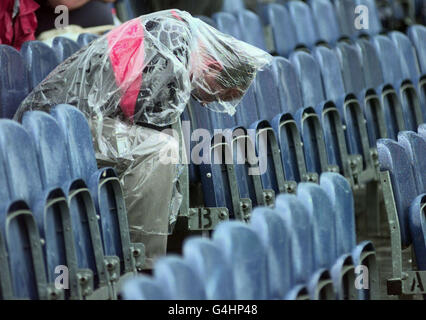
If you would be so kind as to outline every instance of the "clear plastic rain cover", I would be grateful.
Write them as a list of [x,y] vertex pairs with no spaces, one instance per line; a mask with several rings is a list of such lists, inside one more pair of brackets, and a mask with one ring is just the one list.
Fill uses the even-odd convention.
[[59,65],[43,82],[39,84],[23,102],[15,115],[15,119],[20,119],[26,110],[48,110],[59,103],[67,103],[77,107],[93,120],[100,121],[106,117],[120,117],[133,123],[141,122],[159,126],[166,126],[176,122],[192,95],[203,104],[218,101],[207,106],[216,110],[234,115],[236,107],[255,76],[256,72],[271,61],[272,57],[262,50],[224,34],[186,12],[175,10],[168,10],[145,15],[127,22],[94,41]]
[[[175,10],[167,10],[142,16],[124,23],[80,50],[57,67],[37,86],[21,104],[14,119],[20,121],[24,112],[31,110],[39,110],[48,111],[56,105],[66,103],[75,106],[83,112],[88,120],[92,130],[98,163],[110,165],[117,168],[122,184],[135,167],[140,165],[140,154],[145,142],[149,146],[143,131],[130,129],[141,124],[150,124],[159,127],[164,127],[176,122],[192,96],[208,108],[233,115],[237,106],[259,70],[272,61],[272,57],[262,50],[224,34],[186,12]],[[168,231],[162,225],[140,227],[150,234],[164,234]],[[155,170],[155,155],[148,156],[143,151],[147,171]],[[175,220],[177,209],[176,200],[180,195],[176,191],[171,202],[171,222]],[[111,143],[115,134],[115,139],[128,139],[125,143]],[[110,137],[105,137],[105,131],[113,131]],[[111,129],[111,119],[115,125]],[[129,164],[120,170],[124,163]],[[128,134],[122,132],[126,127]]]

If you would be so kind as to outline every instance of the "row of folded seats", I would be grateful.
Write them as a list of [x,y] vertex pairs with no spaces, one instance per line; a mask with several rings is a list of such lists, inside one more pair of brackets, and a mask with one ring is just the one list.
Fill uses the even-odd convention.
[[[74,107],[67,105],[57,105],[50,114],[38,111],[28,112],[24,115],[22,125],[9,119],[0,119],[0,172],[1,178],[0,194],[1,200],[0,227],[0,299],[81,299],[85,298],[114,299],[123,280],[133,275],[142,267],[144,255],[144,245],[130,243],[126,211],[121,187],[113,169],[105,168],[98,170],[88,124],[83,114]],[[58,288],[57,283],[65,287]]]
[[[218,225],[211,238],[193,237],[186,240],[183,247],[183,257],[169,255],[160,259],[154,264],[153,277],[143,276],[127,281],[123,287],[122,298],[131,300],[172,299],[186,300],[221,299],[225,300],[298,299],[377,299],[378,289],[378,280],[375,251],[371,242],[356,243],[354,202],[350,183],[338,173],[322,173],[319,184],[309,183],[298,184],[296,195],[282,194],[277,197],[274,207],[256,207],[248,224],[237,221],[224,222]],[[358,276],[362,276],[359,266],[366,266],[370,275],[359,281],[359,287],[355,284]]]
[[[301,51],[293,52],[289,60],[282,57],[275,57],[271,66],[259,73],[233,117],[224,114],[212,112],[192,101],[181,119],[191,121],[192,129],[203,128],[208,129],[214,137],[209,157],[213,159],[223,157],[223,147],[230,154],[231,164],[217,161],[210,165],[190,166],[190,182],[195,183],[202,181],[205,207],[227,207],[231,217],[244,219],[247,214],[247,207],[273,203],[274,194],[285,192],[294,192],[297,183],[305,181],[317,182],[321,172],[336,171],[348,178],[355,190],[370,196],[372,191],[378,192],[379,168],[376,141],[381,138],[396,138],[400,131],[413,130],[426,121],[425,86],[424,76],[426,70],[420,70],[418,61],[422,61],[422,54],[417,55],[409,39],[403,33],[395,32],[388,37],[380,35],[373,37],[371,41],[360,39],[355,44],[339,43],[335,50],[322,46],[315,47],[312,54]],[[266,171],[259,176],[248,174],[257,163],[248,157],[250,149],[255,156],[266,154]],[[248,139],[251,132],[256,132],[254,139]],[[369,198],[380,198],[378,194]],[[218,129],[223,131],[220,135]]]
[[51,46],[39,41],[29,41],[23,44],[20,52],[6,45],[0,45],[0,63],[3,67],[0,73],[0,118],[12,118],[17,109],[20,104],[33,89],[58,65],[85,46],[98,37],[92,34],[80,34],[78,38],[77,42],[65,37],[57,37],[52,40]]

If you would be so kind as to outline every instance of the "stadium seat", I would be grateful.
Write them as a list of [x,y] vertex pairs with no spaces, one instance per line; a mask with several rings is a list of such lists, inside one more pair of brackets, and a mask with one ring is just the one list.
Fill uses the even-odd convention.
[[[352,193],[350,183],[340,175],[333,173],[322,173],[320,180],[320,185],[330,199],[333,207],[334,219],[336,231],[336,249],[338,258],[331,269],[331,274],[337,293],[337,299],[351,299],[355,298],[368,300],[371,299],[377,299],[379,294],[379,285],[376,280],[379,276],[377,266],[375,249],[372,243],[368,241],[364,241],[357,245],[356,243],[355,224],[355,216],[354,197]],[[364,266],[369,267],[368,289],[362,289],[357,293],[353,286],[353,267]]]
[[374,37],[373,41],[380,60],[385,82],[394,86],[395,90],[399,92],[399,98],[405,124],[403,128],[399,127],[398,131],[409,130],[416,130],[419,125],[424,122],[421,110],[420,103],[417,91],[410,80],[410,77],[405,78],[398,54],[397,49],[391,39],[385,36],[378,35]]
[[304,46],[308,48],[313,47],[317,43],[319,39],[316,31],[316,27],[311,11],[310,7],[305,3],[301,1],[291,1],[287,3],[288,11],[296,31],[297,39],[298,46]]
[[418,60],[415,49],[408,37],[404,34],[397,31],[392,31],[389,35],[398,51],[398,55],[400,59],[401,69],[402,69],[403,79],[410,80],[415,86],[418,90],[421,106],[421,111],[423,115],[423,121],[426,122],[426,83],[421,77]]
[[291,288],[292,280],[292,246],[291,237],[292,231],[289,226],[278,214],[274,209],[258,207],[252,213],[250,224],[251,228],[258,234],[262,241],[267,252],[269,281],[269,299],[284,299]]
[[359,39],[357,42],[357,47],[361,57],[362,73],[364,80],[364,90],[358,94],[359,99],[363,104],[364,114],[366,118],[370,145],[375,146],[378,139],[388,137],[388,128],[392,131],[389,133],[393,136],[396,125],[397,114],[396,110],[401,110],[397,107],[395,111],[394,106],[398,106],[398,99],[396,93],[391,85],[387,85],[383,86],[385,82],[383,76],[379,58],[373,44],[369,41],[365,39]]
[[401,235],[401,242],[404,247],[406,247],[410,245],[412,241],[408,226],[409,210],[411,203],[418,194],[415,179],[410,160],[402,146],[395,141],[390,139],[380,139],[378,142],[379,159],[382,171],[389,171],[390,175],[395,203],[397,211]]
[[275,80],[278,90],[282,107],[284,112],[277,115],[273,118],[271,124],[276,132],[280,147],[284,174],[287,181],[293,181],[297,182],[306,181],[318,181],[318,175],[312,172],[308,173],[306,167],[301,139],[296,123],[293,116],[299,108],[303,108],[303,101],[299,81],[296,72],[290,62],[286,59],[279,57],[275,57],[273,64],[273,70],[275,73]]
[[362,5],[367,7],[368,9],[368,27],[364,32],[363,28],[360,32],[360,34],[366,33],[365,34],[372,36],[379,34],[382,30],[382,27],[378,11],[375,0],[356,0],[356,5],[358,6]]
[[[71,221],[71,216],[68,204],[68,195],[62,190],[67,190],[66,184],[71,184],[69,165],[65,146],[65,139],[57,123],[49,114],[39,111],[25,113],[22,122],[30,138],[29,145],[25,147],[28,151],[27,168],[32,172],[34,176],[27,174],[29,191],[39,188],[44,192],[40,196],[41,203],[32,210],[38,222],[40,233],[46,243],[44,247],[48,279],[52,283],[57,276],[55,270],[56,266],[65,265],[69,267],[71,289],[70,295],[71,299],[81,299],[84,288],[79,287],[80,279],[92,271],[77,270],[78,263],[76,250],[78,246],[74,244],[75,238]],[[23,168],[18,167],[19,170],[25,172]]]
[[206,300],[205,292],[202,281],[199,277],[193,270],[187,261],[179,257],[170,255],[171,256],[164,257],[156,262],[154,266],[154,278],[159,287],[162,288],[166,295],[175,300]]
[[261,6],[261,17],[265,26],[267,31],[266,34],[267,43],[273,48],[271,52],[281,56],[288,57],[292,51],[296,48],[298,44],[294,27],[286,7],[282,5],[274,3],[272,3]]
[[57,56],[60,63],[61,63],[67,59],[71,56],[76,52],[80,50],[80,45],[76,42],[68,38],[62,37],[63,36],[58,36],[53,39],[52,43],[52,47],[54,50]]
[[294,299],[301,295],[303,291],[307,292],[311,300],[326,299],[332,299],[335,295],[331,280],[328,272],[324,269],[316,269],[315,247],[314,240],[314,221],[312,220],[308,211],[298,196],[290,195],[279,195],[276,200],[276,210],[285,221],[289,224],[292,231],[292,249],[301,248],[298,250],[294,250],[293,258],[292,260],[294,264],[292,290],[287,294],[286,299]]
[[[14,299],[50,299],[59,298],[60,292],[56,291],[51,283],[47,286],[46,272],[51,270],[46,270],[44,260],[39,230],[37,226],[41,219],[32,215],[31,208],[37,209],[38,201],[43,202],[42,195],[38,193],[41,182],[38,174],[36,158],[30,139],[23,127],[16,122],[4,119],[0,121],[0,148],[2,183],[2,189],[3,210],[0,221],[2,232],[5,236],[5,243],[9,264]],[[61,258],[65,252],[59,252]],[[47,235],[44,240],[49,241]],[[60,257],[54,257],[60,261]],[[28,167],[33,164],[33,168]]]
[[78,44],[81,48],[86,46],[99,37],[95,34],[83,33],[78,36],[77,41]]
[[0,45],[0,65],[2,66],[2,70],[0,73],[0,118],[12,118],[21,103],[25,98],[29,92],[28,83],[28,75],[23,58],[19,52],[13,48],[5,45]]
[[184,258],[194,270],[203,283],[207,300],[233,300],[235,297],[234,290],[234,286],[232,274],[232,270],[227,262],[223,252],[221,251],[220,247],[216,246],[210,239],[200,238],[191,238],[184,243],[183,250]]
[[340,30],[335,11],[332,3],[328,0],[310,0],[309,2],[315,22],[318,29],[318,36],[319,40],[333,45],[339,40],[340,36]]
[[237,19],[233,14],[226,12],[220,12],[213,14],[212,17],[216,24],[218,30],[226,34],[228,34],[236,38],[236,39],[243,40],[242,35],[242,31],[239,24]]
[[236,13],[237,19],[240,26],[242,40],[250,44],[263,50],[268,51],[266,44],[265,39],[262,22],[258,16],[254,13],[247,10]]
[[224,12],[235,13],[240,12],[246,9],[246,8],[245,4],[243,0],[225,0],[223,1],[222,10]]
[[21,53],[25,61],[26,66],[28,71],[29,83],[29,91],[30,91],[46,78],[49,73],[59,65],[59,61],[53,49],[44,43],[39,41],[29,41],[24,43],[21,49]]
[[355,21],[356,15],[355,11],[356,3],[354,0],[333,0],[336,13],[342,37],[346,37],[352,39],[358,36],[359,32],[355,27]]
[[232,269],[232,274],[235,291],[235,298],[238,300],[263,300],[268,299],[269,287],[267,268],[267,260],[266,251],[260,238],[255,232],[242,222],[231,221],[225,223],[219,224],[213,234],[213,241],[220,247]]
[[408,30],[407,33],[411,40],[416,50],[419,64],[420,68],[421,74],[424,75],[426,74],[426,27],[421,25],[413,25],[415,26],[411,26]]

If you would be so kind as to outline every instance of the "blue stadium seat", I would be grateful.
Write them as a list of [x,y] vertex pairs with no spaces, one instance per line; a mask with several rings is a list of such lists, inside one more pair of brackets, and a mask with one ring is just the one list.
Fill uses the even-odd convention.
[[71,56],[76,52],[80,50],[80,45],[76,42],[68,38],[59,36],[53,39],[52,43],[52,47],[54,50],[57,56],[60,63],[67,59]]
[[426,82],[421,78],[420,73],[419,65],[415,49],[408,37],[404,34],[395,30],[394,32],[389,33],[389,36],[398,50],[402,71],[403,79],[410,79],[414,85],[418,88],[418,92],[421,104],[421,109],[423,116],[423,121],[426,122]]
[[[294,265],[292,286],[300,293],[303,287],[299,286],[304,286],[312,300],[323,299],[332,299],[335,295],[330,276],[327,270],[323,269],[317,269],[315,265],[317,261],[316,256],[314,238],[314,228],[316,228],[308,210],[302,203],[309,200],[302,200],[299,196],[287,195],[279,195],[276,201],[276,210],[289,225],[292,232],[293,243],[292,248],[294,252],[292,261]],[[294,289],[285,297],[288,299],[295,299]]]
[[328,0],[310,0],[309,2],[315,22],[318,29],[318,36],[319,40],[329,43],[330,45],[334,45],[338,41],[340,37],[340,30],[335,11],[332,3]]
[[375,0],[356,0],[356,5],[362,5],[367,7],[368,9],[368,29],[364,30],[361,30],[360,33],[365,33],[372,36],[378,34],[382,31],[382,27],[378,11]]
[[298,46],[304,46],[310,48],[314,46],[318,42],[319,38],[316,31],[316,27],[314,19],[313,19],[310,7],[305,3],[301,1],[291,1],[287,3],[288,11],[291,18],[295,27],[297,38]]
[[318,65],[311,55],[305,52],[294,52],[290,59],[297,73],[302,90],[302,95],[305,108],[299,109],[295,114],[295,119],[303,140],[306,165],[308,171],[317,173],[318,175],[330,169],[324,140],[324,136],[320,120],[314,108],[319,104],[325,100],[321,77],[321,73]]
[[271,123],[276,132],[280,147],[284,173],[287,181],[316,181],[316,174],[311,173],[307,174],[303,150],[300,135],[292,114],[294,114],[298,109],[303,107],[303,101],[298,77],[291,63],[286,59],[279,57],[275,57],[273,64],[273,70],[275,73],[275,80],[279,93],[282,107],[285,112],[279,114],[274,117]]
[[355,11],[356,3],[352,0],[334,0],[334,5],[342,36],[346,37],[351,38],[357,37],[360,31],[356,29],[354,24],[356,16]]
[[418,194],[413,169],[410,160],[402,146],[395,141],[388,139],[380,139],[378,142],[378,147],[379,159],[382,171],[386,170],[389,171],[393,190],[393,195],[395,200],[400,228],[402,245],[406,247],[410,245],[412,241],[409,229],[409,209],[412,202]]
[[21,103],[25,98],[29,92],[28,75],[23,58],[19,52],[13,48],[5,45],[0,45],[0,64],[2,67],[0,74],[0,118],[12,118]]
[[94,34],[86,33],[82,33],[81,35],[80,33],[77,39],[77,42],[78,44],[81,48],[86,46],[90,44],[93,41],[99,38],[98,37],[98,36]]
[[21,49],[21,53],[25,61],[28,70],[29,82],[29,89],[30,91],[46,78],[49,73],[59,64],[59,60],[55,54],[54,50],[44,43],[39,41],[29,41],[24,43]]
[[[120,183],[117,177],[115,170],[111,168],[103,168],[98,170],[89,126],[85,117],[81,111],[69,105],[58,105],[50,112],[57,121],[63,133],[64,133],[71,170],[71,176],[72,180],[83,179],[86,183],[91,193],[96,210],[100,217],[99,222],[99,227],[101,231],[103,247],[106,256],[114,256],[119,257],[122,272],[133,272],[135,267],[131,255],[131,247],[127,217],[123,194]],[[95,234],[100,230],[93,226]],[[99,244],[95,243],[95,248]]]
[[258,16],[254,13],[248,10],[244,10],[239,12],[236,14],[238,22],[240,26],[242,40],[250,44],[263,50],[267,51],[265,39],[262,22]]
[[268,299],[269,287],[269,283],[267,269],[267,258],[266,251],[259,236],[244,223],[235,221],[230,221],[218,225],[213,234],[213,241],[220,247],[232,269],[232,275],[234,280],[235,296],[236,300],[261,300]]
[[234,290],[234,286],[232,274],[232,270],[227,262],[223,252],[220,249],[214,242],[209,239],[201,238],[193,238],[187,240],[184,244],[183,248],[184,258],[193,268],[203,283],[206,294],[206,298],[209,300],[233,300],[235,297]]
[[423,118],[421,110],[420,103],[417,91],[410,80],[410,77],[406,78],[403,72],[397,50],[394,44],[388,37],[379,35],[374,37],[373,41],[377,52],[380,59],[385,82],[393,85],[395,89],[399,91],[399,97],[405,123],[404,129],[412,130],[416,130],[418,126],[423,122]]
[[[320,180],[321,188],[326,192],[331,201],[333,208],[336,233],[336,246],[338,258],[336,262],[331,269],[331,273],[337,293],[337,297],[341,299],[352,299],[358,296],[358,299],[372,299],[378,297],[378,284],[376,280],[378,276],[378,272],[374,247],[370,241],[364,241],[358,245],[356,244],[355,223],[355,209],[353,196],[350,185],[347,180],[340,175],[333,173],[322,173]],[[353,266],[363,265],[369,267],[369,289],[361,290],[358,293],[353,286]],[[343,280],[346,276],[347,281]]]
[[[18,299],[48,299],[46,272],[40,236],[36,220],[30,210],[30,206],[35,207],[39,197],[43,200],[38,192],[41,188],[41,183],[38,175],[37,164],[29,136],[18,123],[10,120],[0,120],[0,151],[1,163],[0,168],[2,176],[2,211],[0,222],[2,232],[5,236],[5,246],[7,251],[13,290],[13,298]],[[28,166],[34,165],[35,169]]]
[[417,55],[420,68],[421,74],[424,75],[426,74],[426,27],[421,25],[413,25],[408,29],[407,33],[411,40],[416,50]]
[[243,40],[242,35],[242,31],[239,24],[237,19],[233,14],[226,12],[219,12],[212,15],[213,20],[216,22],[217,28],[220,31],[226,34],[228,34],[240,40]]
[[298,44],[294,27],[286,7],[282,5],[274,3],[270,3],[261,7],[261,15],[263,22],[267,27],[267,37],[270,36],[269,40],[273,46],[273,52],[281,56],[287,57],[296,48]]
[[286,222],[289,226],[289,229],[292,230],[292,258],[291,260],[293,265],[292,272],[292,287],[299,285],[306,284],[314,270],[313,251],[313,245],[312,230],[313,226],[307,210],[295,195],[283,194],[285,195],[279,195],[276,199],[276,211]]
[[329,269],[337,258],[336,237],[335,218],[333,213],[334,209],[330,200],[327,196],[327,194],[319,185],[311,183],[302,183],[298,185],[297,192],[297,196],[299,200],[306,208],[309,214],[309,218],[312,222],[313,226],[313,243],[314,247],[313,251],[314,255],[314,268],[317,270],[322,268]]
[[[46,261],[48,280],[53,283],[57,275],[54,268],[59,265],[65,265],[69,267],[70,271],[71,298],[81,298],[78,287],[77,270],[78,263],[70,212],[68,206],[68,194],[64,192],[71,183],[69,162],[65,146],[65,138],[54,118],[45,112],[34,111],[25,113],[22,121],[23,125],[29,134],[31,145],[27,146],[28,150],[34,149],[32,163],[27,158],[27,170],[33,171],[37,178],[33,178],[28,183],[31,189],[41,188],[44,194],[44,200],[38,206],[33,209],[35,217],[38,221],[41,236],[45,239],[46,243],[44,249]],[[31,186],[34,182],[38,185]],[[53,201],[53,205],[48,203]]]
[[410,207],[409,220],[409,225],[412,239],[413,243],[414,252],[416,257],[416,263],[419,270],[426,271],[426,220],[425,216],[426,200],[426,193],[424,193],[415,198]]
[[[388,137],[388,123],[392,124],[396,122],[396,114],[394,106],[398,104],[398,99],[396,94],[391,85],[383,86],[385,82],[383,76],[379,58],[373,44],[369,41],[365,39],[359,39],[357,43],[358,50],[361,56],[362,72],[364,80],[364,90],[358,94],[359,99],[363,104],[364,114],[366,118],[370,145],[375,145],[378,139]],[[390,126],[391,130],[398,125]],[[388,117],[387,121],[385,115]],[[392,130],[391,133],[394,134]]]
[[403,131],[398,134],[398,143],[403,146],[413,168],[417,189],[419,193],[426,193],[426,140],[416,133],[409,131]]
[[[234,205],[233,197],[236,191],[232,189],[232,180],[235,178],[233,170],[228,171],[227,167],[233,167],[233,162],[228,160],[227,165],[223,160],[221,164],[212,160],[216,158],[221,160],[220,154],[232,156],[229,145],[221,140],[216,143],[207,139],[200,137],[199,147],[203,147],[199,150],[193,151],[204,160],[203,163],[195,163],[199,169],[202,186],[204,203],[206,207],[217,208],[228,208],[230,216],[233,217],[239,213],[239,208]],[[190,103],[188,107],[191,114],[192,126],[193,130],[200,129],[208,130],[211,135],[214,130],[209,114],[212,113],[206,108],[201,106],[195,99],[191,99]],[[202,150],[210,150],[210,154],[205,155]],[[231,196],[231,190],[234,191]]]
[[291,289],[292,265],[292,250],[291,235],[292,231],[289,226],[273,209],[258,207],[252,213],[250,225],[252,229],[258,234],[262,241],[267,252],[269,281],[269,299],[283,299]]
[[244,1],[245,0],[224,0],[223,2],[222,11],[232,13],[236,13],[246,9],[246,7]]
[[179,257],[170,255],[162,258],[157,261],[154,266],[154,279],[163,290],[167,296],[174,300],[205,300],[206,298],[205,292],[202,281],[199,277],[193,270],[187,261]]
[[122,298],[125,300],[167,300],[171,298],[164,292],[164,288],[154,279],[147,277],[142,276],[132,279],[125,283],[122,289]]

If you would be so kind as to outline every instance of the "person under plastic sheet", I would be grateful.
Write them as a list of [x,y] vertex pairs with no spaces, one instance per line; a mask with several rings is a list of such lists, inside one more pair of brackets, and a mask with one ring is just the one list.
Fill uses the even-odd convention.
[[182,168],[179,159],[179,143],[175,137],[160,131],[177,121],[192,96],[204,105],[217,111],[232,114],[254,78],[257,71],[271,62],[272,56],[261,50],[223,34],[186,12],[175,10],[167,10],[139,17],[125,23],[76,53],[60,65],[40,84],[30,94],[22,103],[15,115],[15,120],[20,120],[25,111],[37,109],[47,111],[57,104],[66,103],[76,106],[86,115],[92,130],[97,160],[100,166],[111,166],[116,169],[122,185],[127,209],[131,241],[145,243],[147,259],[146,268],[151,268],[154,258],[166,252],[169,225],[175,222],[181,201],[177,181]]

